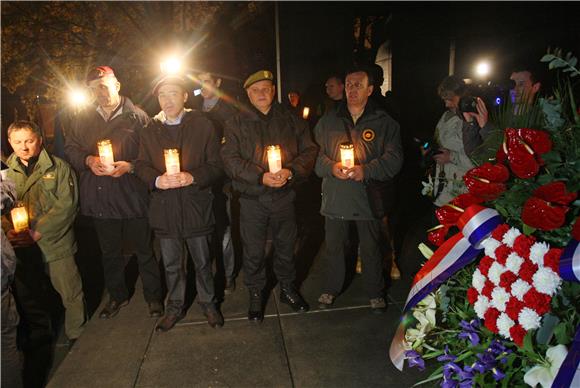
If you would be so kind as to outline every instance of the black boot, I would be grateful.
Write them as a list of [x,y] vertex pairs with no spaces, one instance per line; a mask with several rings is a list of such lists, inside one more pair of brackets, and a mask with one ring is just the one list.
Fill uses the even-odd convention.
[[262,292],[257,289],[249,289],[249,305],[248,318],[250,322],[257,323],[262,323],[264,316],[263,311]]
[[309,306],[296,289],[292,286],[284,285],[286,286],[281,286],[280,301],[288,305],[296,312],[306,312],[309,310]]

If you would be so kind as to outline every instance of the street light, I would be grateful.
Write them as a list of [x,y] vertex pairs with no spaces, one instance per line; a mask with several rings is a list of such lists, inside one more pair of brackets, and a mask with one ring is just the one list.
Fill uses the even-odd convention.
[[161,72],[167,75],[169,75],[178,74],[181,70],[182,65],[181,60],[175,57],[169,57],[161,62],[160,66],[161,68]]
[[476,73],[479,77],[483,78],[488,76],[490,72],[491,68],[489,63],[485,61],[481,61],[483,62],[479,62],[476,66]]

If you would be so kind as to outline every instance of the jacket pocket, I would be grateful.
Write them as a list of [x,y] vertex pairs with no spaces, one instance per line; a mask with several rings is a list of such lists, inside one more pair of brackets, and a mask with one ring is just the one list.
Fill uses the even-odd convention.
[[162,193],[153,192],[151,195],[151,200],[149,206],[149,219],[150,227],[154,230],[158,230],[167,231],[168,227],[168,218],[172,216],[168,212],[168,208],[166,202],[166,200],[162,194]]
[[193,231],[201,230],[209,228],[215,223],[212,204],[213,194],[190,190],[188,194],[186,203],[184,203],[184,225],[186,230]]

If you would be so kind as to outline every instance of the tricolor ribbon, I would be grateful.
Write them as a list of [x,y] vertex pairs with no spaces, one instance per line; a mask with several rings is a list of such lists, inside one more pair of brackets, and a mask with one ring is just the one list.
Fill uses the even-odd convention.
[[482,250],[482,243],[501,222],[501,218],[497,211],[477,205],[472,205],[465,210],[458,222],[461,232],[453,236],[434,252],[433,256],[428,260],[415,277],[404,308],[400,324],[391,343],[390,352],[391,361],[399,370],[403,370],[405,355],[404,341],[406,328],[404,324],[407,320],[405,319],[410,310],[415,306],[426,296],[435,290],[450,277],[475,259]]
[[[574,339],[570,346],[568,353],[555,378],[552,384],[552,388],[580,387],[580,327],[578,325]],[[559,265],[560,275],[564,280],[575,282],[580,282],[580,242],[573,239],[568,245],[561,256]]]

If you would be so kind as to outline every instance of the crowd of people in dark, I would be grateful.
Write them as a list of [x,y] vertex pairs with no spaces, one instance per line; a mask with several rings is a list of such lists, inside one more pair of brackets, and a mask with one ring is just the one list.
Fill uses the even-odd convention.
[[[49,315],[40,304],[35,272],[47,274],[65,309],[64,329],[71,347],[82,334],[87,317],[82,280],[74,258],[78,250],[74,222],[78,214],[92,221],[100,249],[107,298],[97,316],[112,320],[131,299],[125,275],[125,248],[128,242],[136,257],[147,308],[142,315],[158,319],[155,332],[168,332],[186,315],[187,259],[193,262],[197,303],[212,329],[225,325],[220,306],[236,289],[237,271],[235,246],[239,239],[244,286],[248,291],[248,322],[262,323],[267,292],[268,241],[273,247],[272,268],[280,290],[280,300],[298,313],[307,312],[313,302],[321,309],[331,308],[345,286],[348,252],[354,248],[371,311],[378,314],[386,312],[386,280],[401,278],[400,263],[401,232],[396,201],[402,196],[397,181],[406,158],[431,158],[433,183],[425,189],[434,206],[443,206],[456,195],[466,191],[461,179],[493,129],[485,101],[476,97],[474,111],[461,111],[459,101],[470,93],[462,78],[450,75],[443,80],[437,90],[447,109],[437,124],[431,145],[419,144],[408,154],[397,119],[398,109],[391,97],[382,95],[383,73],[374,66],[356,66],[341,74],[329,75],[324,85],[328,99],[317,106],[305,107],[298,91],[290,91],[287,104],[275,103],[276,87],[274,74],[265,68],[248,76],[243,84],[249,103],[235,103],[222,92],[220,76],[207,69],[194,76],[202,91],[193,109],[189,108],[191,80],[178,74],[161,77],[152,90],[161,110],[152,118],[121,93],[121,83],[111,66],[97,66],[88,72],[85,83],[96,103],[77,113],[66,132],[62,158],[48,152],[41,128],[35,122],[19,120],[9,125],[6,136],[14,152],[2,160],[2,386],[22,386],[16,335],[30,335]],[[320,213],[324,219],[324,284],[315,302],[303,299],[296,276],[296,246],[300,240],[300,217],[295,213],[301,187],[315,177],[320,201]],[[522,68],[512,72],[514,106],[531,104],[541,84],[530,69]],[[219,257],[224,289],[216,290],[214,262]],[[154,240],[159,246],[160,257],[154,253]]]

